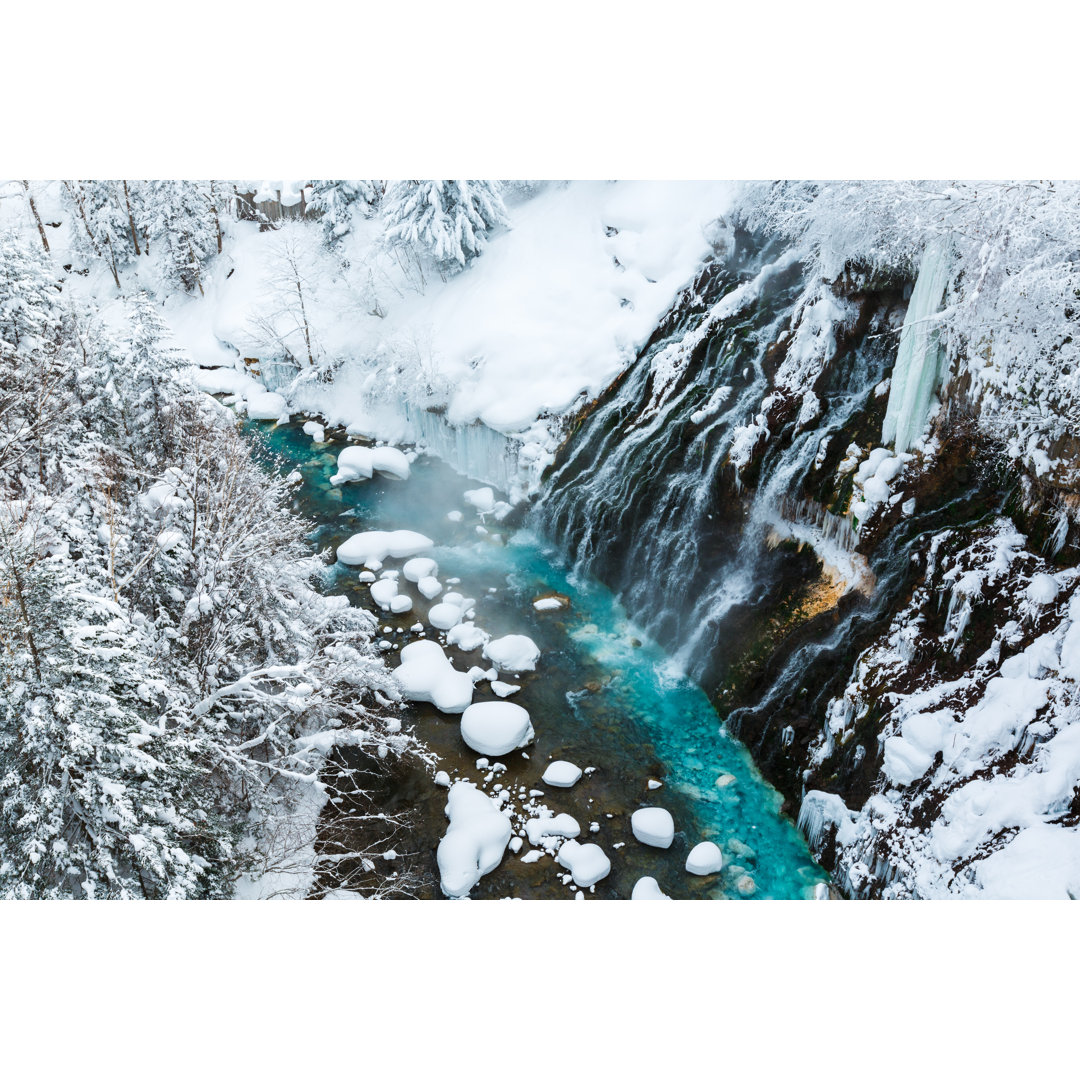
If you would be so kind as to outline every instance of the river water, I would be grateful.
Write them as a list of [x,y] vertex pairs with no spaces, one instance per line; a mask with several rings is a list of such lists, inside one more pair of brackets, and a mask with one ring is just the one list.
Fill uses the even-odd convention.
[[[581,841],[599,843],[612,862],[611,873],[588,894],[597,898],[628,898],[637,879],[648,874],[673,898],[808,898],[826,877],[812,859],[800,832],[780,813],[781,795],[761,778],[744,746],[727,734],[704,691],[679,673],[669,657],[630,623],[616,597],[603,584],[571,574],[551,542],[533,533],[516,513],[503,524],[481,519],[462,495],[478,486],[433,457],[419,456],[407,481],[380,478],[335,488],[329,483],[343,441],[317,444],[296,424],[248,423],[248,429],[276,458],[272,468],[302,473],[294,509],[313,523],[311,541],[316,550],[333,550],[353,533],[376,529],[412,529],[434,539],[440,579],[460,578],[451,588],[476,599],[475,623],[493,635],[525,633],[542,649],[536,672],[502,678],[523,687],[510,700],[528,709],[537,735],[534,743],[501,759],[507,770],[494,776],[460,740],[459,718],[444,716],[424,703],[409,707],[413,727],[453,779],[470,779],[492,793],[498,784],[516,791],[544,791],[535,799],[557,813],[569,813],[582,825]],[[445,791],[417,768],[370,779],[374,801],[388,813],[408,815],[409,828],[393,837],[398,857],[391,865],[412,896],[439,897],[435,850],[445,829]],[[575,893],[550,855],[525,863],[528,841],[517,856],[508,850],[500,866],[472,891],[474,897],[574,898]],[[662,806],[673,814],[677,836],[669,850],[650,848],[633,839],[629,815],[641,806]],[[408,628],[423,620],[429,604],[414,593],[415,610],[400,616],[377,613],[392,666],[399,647],[419,636]],[[378,612],[356,569],[335,563],[328,569],[324,588]],[[701,879],[684,871],[687,852],[703,839],[721,846],[726,864],[722,873]],[[545,788],[540,779],[550,760],[565,759],[592,770],[572,789]],[[322,826],[341,840],[356,806],[328,806]],[[553,611],[535,611],[533,600],[554,592],[568,599],[569,606]],[[479,654],[447,649],[459,670],[488,665]],[[486,681],[479,683],[473,701],[496,700]],[[454,509],[463,513],[459,523],[447,517]],[[369,840],[358,827],[355,845]]]

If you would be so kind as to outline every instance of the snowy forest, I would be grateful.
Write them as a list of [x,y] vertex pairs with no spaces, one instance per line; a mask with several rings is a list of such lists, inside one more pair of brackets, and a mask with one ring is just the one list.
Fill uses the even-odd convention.
[[126,180],[0,181],[0,896],[11,899],[437,898],[696,899],[1078,898],[1080,871],[1080,183],[1040,181],[729,182],[420,180]]

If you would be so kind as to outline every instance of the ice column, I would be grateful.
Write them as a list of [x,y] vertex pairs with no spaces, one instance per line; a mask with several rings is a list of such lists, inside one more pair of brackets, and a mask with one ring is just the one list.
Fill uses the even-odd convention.
[[949,278],[951,263],[949,248],[947,242],[935,240],[928,245],[923,255],[906,314],[893,371],[891,389],[882,431],[882,444],[894,442],[897,453],[906,451],[926,428],[932,401],[944,375],[939,325],[931,318],[940,310]]

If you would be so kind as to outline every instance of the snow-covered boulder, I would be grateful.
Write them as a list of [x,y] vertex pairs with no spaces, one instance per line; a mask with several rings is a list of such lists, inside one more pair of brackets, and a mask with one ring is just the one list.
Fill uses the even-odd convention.
[[366,565],[383,562],[388,557],[404,559],[420,554],[434,547],[434,541],[416,532],[408,530],[380,531],[376,530],[355,534],[337,548],[337,559],[346,565]]
[[381,579],[369,585],[372,598],[382,611],[389,611],[393,600],[397,594],[397,582],[392,579]]
[[696,845],[688,855],[685,866],[687,872],[700,876],[706,876],[720,872],[723,867],[723,856],[721,850],[714,842],[705,841]]
[[443,591],[443,587],[435,576],[426,576],[417,581],[417,589],[426,599],[431,600],[438,596]]
[[246,402],[247,415],[254,420],[276,420],[283,416],[287,411],[285,400],[281,395],[273,392],[252,390],[248,395]]
[[449,790],[445,812],[450,824],[438,847],[437,856],[442,891],[447,897],[458,898],[467,896],[483,875],[491,872],[499,865],[511,836],[511,822],[500,811],[497,803],[467,781],[457,781]]
[[542,776],[542,782],[552,787],[567,788],[574,786],[582,776],[582,769],[573,763],[563,760],[558,760],[550,763]]
[[304,433],[310,435],[315,443],[320,443],[325,442],[325,431],[324,426],[314,421],[306,421],[302,429]]
[[479,513],[484,514],[491,512],[494,508],[496,502],[493,490],[489,487],[464,492],[464,498],[466,502],[474,507]]
[[471,704],[474,685],[470,676],[455,669],[437,642],[422,640],[407,644],[401,651],[402,664],[393,672],[406,700],[430,702],[442,712],[455,715],[464,712]]
[[631,900],[647,900],[651,901],[672,899],[668,895],[662,892],[655,878],[648,875],[639,879],[634,885],[631,896]]
[[653,807],[636,810],[631,817],[631,825],[633,834],[637,840],[647,845],[665,849],[671,846],[674,836],[674,823],[671,814],[665,809]]
[[575,884],[582,888],[588,888],[608,875],[611,868],[610,860],[597,844],[580,844],[577,840],[569,839],[562,845],[555,860],[570,871]]
[[430,609],[428,618],[431,625],[438,629],[448,631],[459,623],[462,618],[462,611],[457,605],[443,602],[435,605]]
[[428,577],[438,576],[438,564],[434,559],[427,557],[416,557],[407,561],[402,568],[402,573],[406,580],[417,583]]
[[391,612],[395,614],[403,614],[412,610],[413,602],[411,598],[406,595],[398,594],[391,598],[390,605]]
[[370,479],[375,472],[401,479],[408,479],[410,475],[409,461],[401,451],[393,447],[374,447],[350,446],[342,449],[338,457],[338,470],[330,479],[331,484],[338,486],[346,483]]
[[581,832],[579,823],[571,815],[563,813],[550,817],[544,817],[529,819],[525,824],[526,833],[531,845],[540,847],[544,837],[576,838]]
[[531,742],[535,735],[527,710],[512,703],[501,701],[475,703],[468,707],[463,714],[461,724],[461,735],[467,746],[481,754],[492,756],[504,755]]
[[507,635],[487,642],[482,655],[501,671],[516,673],[535,670],[536,663],[540,655],[540,650],[529,637],[522,635]]
[[504,699],[516,693],[521,689],[520,685],[511,684],[497,679],[491,682],[491,688],[497,697]]
[[473,651],[487,643],[490,639],[490,634],[475,626],[474,622],[461,622],[451,628],[447,634],[447,643],[466,652]]

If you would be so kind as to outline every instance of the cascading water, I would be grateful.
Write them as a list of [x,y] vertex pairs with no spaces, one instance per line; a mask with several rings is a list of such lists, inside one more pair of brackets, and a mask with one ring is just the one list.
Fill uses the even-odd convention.
[[[856,304],[826,295],[819,311],[838,313],[819,335],[822,362],[786,387],[782,375],[815,289],[789,254],[764,250],[735,269],[714,275],[701,304],[689,305],[668,338],[654,346],[603,399],[563,452],[535,511],[539,529],[560,541],[569,559],[616,590],[634,620],[676,657],[677,664],[729,707],[728,724],[750,745],[773,780],[796,797],[801,769],[794,741],[808,742],[811,716],[821,714],[836,674],[850,669],[856,643],[884,617],[911,574],[911,551],[922,530],[967,514],[980,493],[911,512],[861,553],[850,521],[841,513],[847,496],[833,487],[849,444],[877,444],[885,401],[880,391],[894,359],[895,336],[883,332],[897,322],[898,289],[856,295]],[[927,254],[904,354],[906,368],[894,374],[898,446],[920,435],[941,371],[935,333],[913,332],[939,307],[948,273],[947,252]],[[829,610],[834,614],[809,634],[786,634],[786,629]],[[750,661],[757,665],[752,681],[735,686]],[[826,583],[807,596],[820,576],[816,562],[824,564]],[[812,547],[817,562],[794,548]]]
[[[770,264],[761,254],[738,275],[728,272],[713,280],[713,313],[743,289],[746,302],[715,320],[692,311],[672,336],[642,359],[600,405],[558,465],[537,511],[544,532],[562,539],[574,559],[615,587],[636,619],[669,648],[677,648],[679,662],[697,679],[706,681],[720,645],[782,579],[784,554],[769,548],[768,535],[850,552],[849,526],[831,515],[789,514],[790,504],[812,471],[823,442],[841,430],[866,403],[888,368],[887,346],[871,341],[841,358],[820,381],[821,415],[802,431],[793,417],[772,437],[760,414],[777,361],[774,350],[804,289],[800,267],[786,254]],[[750,440],[755,456],[739,476],[731,463]]]

